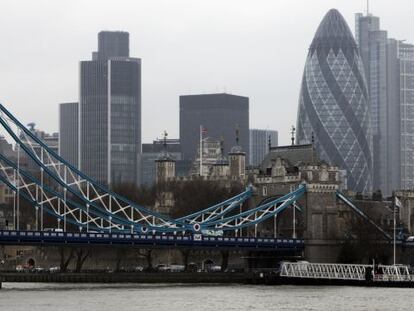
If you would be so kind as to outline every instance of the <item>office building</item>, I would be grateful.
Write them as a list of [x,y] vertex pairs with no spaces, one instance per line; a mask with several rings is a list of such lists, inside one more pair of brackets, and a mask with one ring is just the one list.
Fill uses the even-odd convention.
[[128,33],[122,32],[100,32],[98,36],[98,51],[93,53],[93,60],[80,62],[79,134],[79,167],[85,173],[103,184],[126,183],[139,184],[140,169],[139,160],[141,152],[141,59],[129,57],[129,48]]
[[237,130],[239,133],[239,142],[244,151],[249,155],[249,98],[241,96],[222,93],[224,94],[214,94],[192,95],[180,96],[180,136],[183,158],[187,160],[194,160],[198,151],[197,149],[200,141],[200,126],[203,127],[203,138],[208,137],[212,139],[224,141],[224,153],[227,154],[235,143],[236,135]]
[[388,74],[389,128],[390,143],[388,147],[390,151],[389,161],[391,170],[388,172],[393,178],[393,186],[392,190],[399,188],[405,190],[412,190],[414,187],[414,165],[413,161],[414,157],[414,45],[401,41],[393,39],[388,39]]
[[388,38],[387,32],[380,29],[380,18],[370,14],[364,15],[358,12],[355,19],[355,30],[357,41],[365,68],[370,98],[370,108],[372,124],[373,142],[373,167],[374,189],[379,189],[386,195],[391,195],[395,189],[412,189],[414,185],[414,167],[411,163],[414,156],[413,146],[414,130],[413,114],[414,104],[413,92],[414,74],[414,58],[413,45],[396,39]]
[[387,82],[387,32],[380,29],[380,22],[379,18],[371,14],[365,15],[359,13],[355,15],[355,35],[364,67],[365,74],[369,95],[369,101],[371,121],[371,131],[373,138],[373,190],[381,189],[385,193],[390,194],[391,190],[390,177],[391,179],[390,170],[388,167],[388,157],[392,152],[389,148],[388,121],[388,117]]
[[254,166],[258,166],[263,160],[265,156],[269,151],[270,147],[274,147],[278,146],[278,132],[274,130],[254,129],[250,129],[249,132],[250,137],[249,138],[250,147],[249,148],[250,155],[249,156],[249,165]]
[[63,103],[59,105],[59,133],[60,137],[59,142],[59,155],[62,157],[72,165],[78,168],[79,148],[79,105],[76,101],[71,103]]
[[368,92],[365,80],[363,66],[356,42],[349,28],[341,14],[337,10],[333,9],[326,14],[318,28],[309,49],[304,71],[300,95],[296,137],[299,144],[313,143],[319,157],[347,172],[348,189],[366,193],[372,191],[372,136],[370,130],[370,116],[368,102]]
[[[58,154],[59,150],[59,133],[54,133],[50,134],[36,128],[36,124],[32,122],[28,124],[29,129],[34,136],[42,141],[49,149]],[[40,172],[38,166],[32,158],[21,148],[19,153],[20,163],[21,166],[35,176]],[[20,134],[20,139],[37,155],[40,160],[41,156],[42,158],[41,145],[28,136],[29,135]],[[44,156],[44,162],[51,163],[48,157]]]

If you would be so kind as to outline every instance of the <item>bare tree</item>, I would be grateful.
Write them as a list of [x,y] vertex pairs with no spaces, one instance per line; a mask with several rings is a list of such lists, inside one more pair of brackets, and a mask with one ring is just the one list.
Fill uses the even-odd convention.
[[[74,257],[74,249],[61,246],[60,248],[59,246],[60,260],[60,272],[65,273],[63,272],[67,272],[67,269],[71,261]],[[68,250],[69,252],[68,256],[66,258],[65,255],[65,250]]]
[[81,272],[83,265],[86,259],[90,256],[91,252],[91,248],[89,246],[87,249],[83,248],[78,248],[75,250],[76,256],[76,261],[75,272]]
[[154,271],[154,269],[152,259],[152,249],[139,249],[137,253],[137,255],[139,258],[143,258],[145,259],[147,263],[147,267],[144,269],[148,272],[150,272]]
[[229,251],[223,250],[225,251],[221,251],[222,260],[221,267],[221,272],[225,272],[226,271],[228,267],[229,255]]

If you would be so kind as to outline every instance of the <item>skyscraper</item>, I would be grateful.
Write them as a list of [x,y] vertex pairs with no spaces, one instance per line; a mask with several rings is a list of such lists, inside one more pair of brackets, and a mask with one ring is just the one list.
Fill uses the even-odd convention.
[[370,14],[365,16],[359,12],[355,16],[355,31],[356,41],[359,47],[360,53],[364,67],[369,95],[369,101],[371,120],[371,130],[373,138],[373,190],[381,189],[386,194],[391,194],[390,173],[388,159],[389,153],[396,152],[389,149],[388,122],[387,78],[387,32],[380,29],[380,22],[379,18]]
[[[387,53],[388,84],[389,122],[389,134],[392,138],[388,147],[391,150],[389,159],[390,165],[393,164],[392,169],[389,173],[393,178],[393,185],[399,181],[399,189],[410,190],[414,189],[414,166],[413,162],[414,156],[414,59],[414,45],[393,39],[389,39]],[[398,189],[395,186],[392,190]]]
[[129,32],[123,32],[115,31],[117,32],[107,31],[101,31],[98,35],[98,47],[97,60],[106,60],[110,58],[122,57],[129,58]]
[[231,147],[235,144],[236,134],[236,129],[239,128],[239,142],[244,152],[249,153],[249,98],[240,96],[222,93],[223,94],[214,94],[192,95],[180,96],[180,139],[184,160],[194,160],[197,152],[197,146],[199,146],[200,136],[200,126],[206,129],[208,137],[218,140],[224,139],[224,152],[228,153]]
[[399,80],[400,108],[400,118],[401,122],[400,127],[400,131],[401,171],[401,189],[414,189],[414,165],[413,161],[414,157],[414,45],[398,41],[398,48],[399,72]]
[[380,18],[370,14],[364,15],[359,12],[356,16],[355,32],[358,44],[367,75],[368,89],[369,89],[373,139],[373,169],[374,185],[375,189],[381,189],[384,194],[389,195],[396,189],[412,189],[414,185],[414,167],[411,163],[414,156],[414,124],[413,120],[414,98],[413,94],[414,72],[414,54],[413,45],[405,42],[389,38],[386,31],[380,29]]
[[263,160],[265,156],[269,151],[269,146],[274,147],[278,146],[278,132],[274,130],[256,129],[250,129],[249,132],[250,137],[249,138],[250,148],[249,165],[256,166],[260,164]]
[[372,136],[370,132],[370,119],[368,103],[368,95],[363,66],[356,43],[349,28],[341,14],[337,10],[333,9],[326,14],[318,28],[310,47],[306,61],[300,94],[297,124],[297,140],[299,144],[309,143],[314,139],[315,147],[319,157],[347,171],[348,188],[355,191],[368,192],[372,191]]
[[79,104],[76,102],[71,103],[64,103],[60,104],[59,109],[59,133],[60,137],[59,142],[59,155],[63,157],[68,162],[78,168],[79,148]]
[[105,32],[98,33],[98,51],[93,53],[93,60],[80,62],[80,78],[79,121],[80,125],[79,146],[79,163],[80,169],[100,182],[107,184],[120,183],[139,183],[139,156],[141,152],[141,59],[129,57],[129,35],[125,32]]

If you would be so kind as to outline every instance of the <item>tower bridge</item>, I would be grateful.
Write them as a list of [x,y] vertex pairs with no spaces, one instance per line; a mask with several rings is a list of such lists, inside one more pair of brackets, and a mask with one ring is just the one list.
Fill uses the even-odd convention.
[[[0,231],[0,245],[26,245],[59,246],[82,245],[97,246],[101,245],[128,246],[147,248],[168,248],[205,249],[265,252],[271,252],[284,256],[303,256],[319,262],[335,261],[344,236],[340,213],[345,209],[361,217],[370,226],[379,232],[384,243],[390,243],[391,235],[370,218],[339,190],[338,183],[329,181],[337,172],[322,164],[320,177],[313,173],[315,166],[303,166],[302,171],[306,178],[286,175],[279,158],[272,169],[273,177],[258,179],[254,188],[251,184],[241,193],[215,205],[178,218],[172,218],[131,201],[95,181],[59,156],[29,130],[2,105],[0,105],[0,124],[2,131],[16,146],[17,158],[11,158],[0,152],[0,182],[7,186],[13,194],[13,229]],[[253,200],[258,192],[264,193],[270,178],[280,178],[284,176],[290,185],[284,194],[268,198],[255,206],[246,207],[247,200]],[[277,218],[283,218],[288,209],[298,211],[304,222],[304,232],[298,236],[295,226],[297,220],[293,217],[291,236],[279,236],[277,228]],[[27,208],[35,213],[35,228],[24,230],[25,225],[20,218]],[[45,214],[56,220],[56,228],[52,231],[45,227]],[[22,163],[23,156],[30,164]],[[273,230],[261,230],[270,226]]]

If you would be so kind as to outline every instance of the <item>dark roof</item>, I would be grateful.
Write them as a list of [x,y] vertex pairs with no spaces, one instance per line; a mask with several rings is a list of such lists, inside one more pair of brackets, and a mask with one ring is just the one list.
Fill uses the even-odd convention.
[[272,167],[272,161],[280,157],[280,158],[288,161],[290,165],[295,166],[299,165],[300,163],[307,164],[318,164],[319,160],[314,149],[312,144],[306,144],[302,145],[293,145],[276,147],[272,147],[269,152],[265,157],[260,166],[261,170],[265,172],[267,168]]
[[[143,143],[142,146],[142,153],[158,153],[163,151],[164,147],[162,141],[161,142],[155,141],[157,142],[149,143]],[[175,153],[180,153],[181,151],[181,145],[178,143],[171,144],[167,142],[167,148],[168,152]]]

